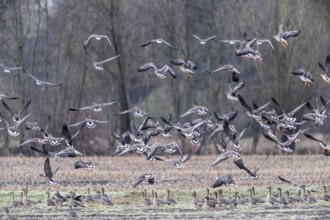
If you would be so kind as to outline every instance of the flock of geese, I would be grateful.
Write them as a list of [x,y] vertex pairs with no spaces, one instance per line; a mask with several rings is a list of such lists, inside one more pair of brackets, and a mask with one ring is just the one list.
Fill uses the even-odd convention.
[[[202,140],[217,138],[217,147],[220,155],[209,165],[213,167],[231,158],[239,169],[243,169],[254,181],[259,179],[258,172],[269,156],[267,156],[255,170],[251,170],[244,165],[242,157],[239,152],[242,148],[240,141],[250,124],[255,122],[262,128],[264,137],[271,142],[275,143],[283,152],[289,153],[293,151],[290,145],[301,140],[301,135],[319,143],[328,157],[330,145],[305,132],[309,130],[310,124],[323,125],[327,117],[330,101],[320,96],[316,98],[316,107],[309,102],[302,103],[294,109],[288,111],[274,98],[260,106],[255,103],[247,103],[241,93],[246,83],[238,79],[241,72],[231,64],[227,64],[212,70],[206,70],[211,74],[222,72],[229,72],[232,77],[226,96],[230,101],[235,102],[243,107],[251,121],[246,127],[237,127],[234,122],[239,112],[222,113],[211,110],[204,106],[195,105],[180,115],[181,121],[174,122],[171,116],[156,118],[136,106],[113,115],[119,116],[125,114],[131,114],[130,129],[122,133],[112,132],[112,136],[118,144],[113,155],[120,156],[129,153],[135,153],[141,155],[145,160],[172,165],[181,170],[190,159],[190,154],[183,151],[175,141],[163,142],[149,142],[159,135],[165,138],[175,135],[182,136],[196,146],[200,145]],[[57,186],[61,184],[54,177],[59,167],[52,168],[50,164],[50,157],[58,159],[69,157],[74,158],[83,155],[75,145],[75,141],[79,136],[80,131],[85,128],[90,129],[107,122],[90,118],[70,124],[63,124],[61,136],[49,132],[50,114],[46,125],[42,124],[36,119],[30,121],[32,113],[26,113],[28,107],[32,101],[31,99],[19,110],[12,108],[12,102],[19,98],[0,94],[0,99],[6,112],[1,112],[0,119],[0,130],[6,130],[9,136],[15,137],[19,135],[19,128],[24,127],[33,133],[34,137],[21,143],[19,147],[27,146],[32,150],[45,156],[44,167],[44,176],[50,185]],[[273,51],[274,47],[270,39],[246,38],[248,33],[244,32],[241,39],[225,40],[216,40],[216,35],[203,39],[194,34],[191,35],[203,46],[212,40],[221,43],[232,45],[238,44],[235,54],[239,57],[256,61],[263,61],[261,53],[254,46],[267,43]],[[170,61],[170,64],[159,68],[153,63],[149,62],[138,67],[137,72],[144,72],[152,70],[156,76],[162,79],[166,78],[168,73],[173,78],[177,78],[176,67],[189,77],[193,77],[198,67],[193,61],[179,58]],[[203,203],[210,207],[241,204],[243,200],[237,193],[231,201],[223,198],[221,191],[215,192],[215,197],[208,195],[202,200],[197,199],[196,193],[193,193],[193,203],[198,207]],[[104,70],[103,65],[119,57],[120,54],[100,61],[88,51],[91,41],[103,41],[108,42],[110,48],[114,47],[108,36],[93,34],[84,43],[84,49],[89,56],[95,69],[100,71]],[[35,81],[37,86],[50,86],[59,87],[63,84],[43,81],[28,72],[27,67],[10,67],[0,64],[4,73],[21,72],[25,76]],[[153,192],[150,200],[147,196],[146,190],[141,193],[144,204],[160,206],[166,204],[175,204],[168,189],[168,194],[165,200],[157,198],[157,192]],[[281,24],[277,34],[272,37],[284,47],[288,47],[288,39],[297,37],[302,33],[298,30],[284,31]],[[84,111],[99,112],[114,105],[120,100],[109,102],[99,103],[81,107],[73,107],[68,109],[69,111],[80,112]],[[330,53],[326,58],[325,64],[319,63],[320,75],[324,81],[330,84]],[[269,187],[269,203],[274,204],[285,204],[292,203],[288,194],[282,195],[280,189],[278,198],[271,195],[271,187]],[[232,175],[219,177],[211,186],[212,188],[219,187],[223,185],[232,186],[235,182]],[[153,174],[148,173],[137,177],[132,184],[133,189],[143,182],[150,184],[155,182]],[[313,83],[313,77],[311,73],[302,69],[291,72],[307,84]],[[150,47],[156,44],[164,45],[176,51],[178,49],[164,39],[158,38],[145,43],[141,47]],[[79,160],[74,162],[74,169],[87,168],[94,168],[93,162]],[[308,188],[299,186],[305,192],[301,194],[300,198],[311,203],[312,200]],[[258,200],[254,195],[254,189],[250,189],[250,197],[245,201],[251,204],[262,203],[263,200]],[[300,122],[295,114],[304,108],[307,108],[308,112],[304,114]],[[72,191],[70,195],[70,206],[74,208],[75,195]],[[164,154],[175,154],[177,158],[165,159]],[[22,192],[22,199],[27,200],[27,189]],[[135,117],[139,117],[143,119],[141,124],[136,124]],[[107,198],[102,187],[101,202]],[[184,120],[188,116],[195,120]],[[15,200],[13,193],[12,206]],[[281,177],[282,181],[290,182]],[[47,205],[56,203],[47,202]]]

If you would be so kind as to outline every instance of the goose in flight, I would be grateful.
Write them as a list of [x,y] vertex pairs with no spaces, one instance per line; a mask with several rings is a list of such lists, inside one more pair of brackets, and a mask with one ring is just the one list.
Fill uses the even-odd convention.
[[58,186],[59,184],[53,180],[53,175],[55,175],[59,168],[59,166],[55,167],[55,169],[52,169],[50,165],[49,157],[47,157],[44,163],[44,169],[45,175],[40,175],[46,178],[50,184],[51,185],[53,185]]
[[[244,31],[241,39],[233,40],[215,40],[215,41],[223,43],[230,43],[228,44],[233,45],[237,43],[240,45],[240,48],[243,48],[246,44],[252,40],[253,39],[247,39],[247,33]],[[269,39],[257,39],[256,43],[257,45],[261,45],[265,43],[269,45],[270,46],[272,50],[276,50],[275,49],[273,45]]]
[[19,98],[15,96],[16,97],[12,96],[8,96],[3,94],[0,94],[0,100],[5,99],[15,99]]
[[41,86],[41,85],[56,86],[62,86],[62,84],[56,84],[44,81],[39,79],[31,74],[24,68],[23,67],[24,72],[31,78],[35,81],[36,85]]
[[86,118],[85,120],[78,122],[74,124],[68,125],[68,127],[71,127],[80,126],[84,124],[85,124],[87,128],[95,128],[96,126],[96,124],[103,124],[109,122],[106,120],[102,120],[104,121],[99,120]]
[[303,69],[299,69],[291,72],[293,73],[291,74],[298,76],[305,84],[305,85],[309,86],[310,83],[311,85],[314,81],[312,74],[308,71],[307,72]]
[[229,88],[227,92],[226,93],[227,98],[230,100],[234,101],[238,101],[237,92],[243,88],[244,88],[245,84],[244,80],[243,82],[241,82],[233,88],[232,87],[229,81]]
[[93,58],[92,60],[94,67],[96,70],[103,71],[104,69],[103,64],[104,64],[113,60],[119,57],[121,55],[116,55],[118,56],[111,57],[107,59],[100,61],[95,61]]
[[135,179],[132,184],[133,188],[137,187],[138,185],[144,181],[148,182],[150,184],[154,184],[154,182],[155,180],[153,175],[151,174],[144,174],[140,176]]
[[260,53],[252,48],[253,44],[259,39],[255,38],[245,44],[244,46],[239,48],[240,49],[235,49],[237,57],[238,56],[242,56],[248,58],[253,58],[257,60],[258,59],[262,60],[261,56],[260,58]]
[[212,167],[218,164],[223,161],[227,160],[229,158],[234,158],[234,160],[239,160],[241,158],[239,153],[234,151],[228,150],[228,151],[221,153],[217,159],[209,166]]
[[282,43],[282,47],[285,48],[288,44],[287,40],[291,37],[296,37],[300,35],[301,31],[299,30],[288,31],[284,32],[283,28],[283,24],[281,24],[278,29],[278,31],[277,35],[274,35],[275,40],[281,43]]
[[179,66],[181,71],[187,74],[187,76],[192,76],[195,72],[193,71],[197,69],[197,64],[196,64],[189,60],[188,59],[186,63],[183,59],[174,59],[176,60],[171,60],[171,63],[176,66]]
[[215,38],[217,36],[215,35],[214,35],[208,38],[204,39],[202,39],[196,35],[192,34],[193,37],[199,41],[201,45],[205,45],[207,41],[208,41]]
[[174,78],[176,78],[176,75],[174,71],[168,65],[164,65],[162,68],[158,69],[154,63],[147,63],[138,68],[138,72],[142,72],[147,71],[150,69],[154,70],[155,75],[158,77],[163,79],[166,78],[166,73],[168,73]]
[[94,112],[101,112],[105,107],[110,106],[117,103],[118,101],[119,100],[111,102],[103,103],[97,103],[97,104],[95,103],[91,105],[83,107],[77,108],[69,108],[70,111],[75,111],[92,110]]
[[235,185],[235,181],[233,180],[233,176],[230,174],[226,175],[228,176],[222,176],[217,179],[216,182],[211,185],[211,188],[221,187],[224,183],[227,186],[233,186]]
[[5,121],[7,129],[8,134],[13,137],[17,137],[19,134],[19,132],[17,130],[20,125],[31,115],[31,113],[29,114],[15,122],[13,126],[10,126],[8,122],[6,121]]
[[323,80],[329,84],[330,84],[330,54],[328,54],[326,58],[325,65],[324,67],[319,61],[318,64],[320,68],[321,68],[323,72],[321,73],[320,74]]
[[238,168],[245,170],[249,175],[250,175],[251,179],[258,180],[259,178],[259,176],[257,174],[260,169],[266,161],[268,158],[268,154],[266,158],[252,173],[247,167],[246,168],[243,162],[242,158],[238,159],[239,160],[234,160],[234,162]]
[[209,113],[209,111],[207,107],[203,106],[197,106],[195,105],[186,112],[183,114],[179,116],[182,117],[189,115],[190,114],[207,115],[205,114]]
[[86,40],[84,44],[84,48],[86,49],[86,48],[92,39],[99,40],[97,41],[104,39],[108,42],[111,47],[113,47],[113,46],[108,36],[104,35],[93,34],[89,36],[87,40]]
[[212,71],[206,71],[209,73],[214,73],[224,71],[230,71],[232,74],[232,80],[235,82],[239,82],[239,77],[240,71],[237,70],[234,66],[229,64],[230,65],[224,65]]
[[119,115],[132,113],[135,115],[133,116],[140,117],[148,116],[148,114],[139,108],[137,107],[135,107],[130,109],[114,114],[115,115]]
[[325,149],[328,150],[330,149],[330,145],[321,140],[320,140],[309,134],[304,134],[305,136],[306,137],[317,142],[319,142],[320,146]]
[[6,109],[12,116],[13,117],[13,121],[16,125],[21,119],[20,118],[21,113],[30,105],[31,101],[31,99],[29,99],[29,100],[18,113],[14,113],[8,105],[2,98],[1,100],[3,105]]
[[87,168],[87,169],[94,168],[94,164],[90,161],[86,161],[78,160],[80,161],[76,161],[74,164],[74,168],[76,169]]
[[164,40],[161,38],[156,38],[158,39],[154,39],[146,43],[141,45],[141,47],[145,47],[151,44],[157,43],[158,44],[164,44],[170,47],[170,48],[174,50],[179,50],[176,48],[168,42]]
[[20,70],[24,69],[22,68],[24,67],[8,67],[0,63],[0,67],[2,68],[5,73],[11,73],[11,71]]

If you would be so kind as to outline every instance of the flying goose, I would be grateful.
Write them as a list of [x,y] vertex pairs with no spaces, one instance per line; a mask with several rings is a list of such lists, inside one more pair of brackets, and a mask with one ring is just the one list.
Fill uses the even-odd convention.
[[96,70],[103,71],[104,69],[103,64],[104,64],[113,60],[119,57],[121,55],[116,55],[118,56],[111,57],[101,61],[96,61],[92,59],[93,65]]
[[4,72],[7,73],[11,73],[11,71],[20,70],[24,68],[22,67],[8,67],[0,63],[0,67],[2,67]]
[[219,68],[218,68],[212,71],[208,71],[206,72],[213,73],[224,71],[228,71],[227,70],[231,72],[232,74],[232,79],[234,82],[238,82],[239,81],[239,77],[240,71],[237,70],[233,65],[229,64],[227,65],[220,66]]
[[300,69],[290,72],[294,75],[298,76],[305,84],[305,85],[309,86],[310,83],[311,85],[314,81],[312,74],[308,71],[307,72],[303,69]]
[[284,32],[283,28],[283,24],[279,25],[279,26],[277,35],[273,35],[273,36],[275,39],[277,41],[281,43],[282,43],[282,47],[285,48],[288,44],[287,40],[291,37],[296,37],[300,35],[301,31],[299,30],[288,31]]
[[189,60],[188,59],[186,63],[183,59],[175,59],[170,61],[173,65],[178,66],[179,66],[181,71],[187,74],[187,76],[191,76],[190,77],[196,72],[193,71],[197,69],[197,64],[196,64]]
[[85,125],[85,123],[83,123],[76,133],[73,135],[72,136],[69,130],[67,125],[65,124],[63,125],[62,130],[62,135],[64,136],[66,145],[68,146],[66,147],[73,147],[73,142],[77,136],[80,132],[81,130]]
[[142,72],[147,71],[150,69],[154,70],[155,75],[158,77],[163,79],[166,78],[166,75],[164,74],[168,73],[174,78],[176,78],[176,75],[174,71],[168,65],[164,65],[162,68],[158,69],[154,63],[147,63],[138,68],[138,72]]
[[214,35],[208,38],[204,39],[202,39],[196,35],[192,34],[193,37],[199,41],[201,45],[205,45],[207,41],[208,41],[215,38],[217,36],[215,35]]
[[92,110],[94,112],[101,112],[105,107],[110,106],[117,103],[118,101],[117,99],[116,101],[103,103],[95,103],[91,105],[83,107],[77,108],[69,108],[70,111],[75,111]]
[[179,50],[177,49],[169,43],[161,38],[156,38],[158,39],[154,39],[146,43],[141,45],[141,47],[145,47],[151,44],[158,43],[156,44],[160,44],[164,43],[165,44],[174,50]]
[[87,40],[86,40],[84,44],[84,48],[86,49],[89,43],[92,39],[99,40],[97,41],[104,39],[108,42],[111,47],[113,47],[113,46],[108,36],[104,35],[93,34],[89,36]]
[[226,160],[231,157],[232,158],[235,160],[239,160],[241,158],[239,153],[235,151],[228,150],[228,151],[221,153],[218,157],[210,166],[211,167],[212,167],[220,163],[221,162]]
[[250,175],[251,179],[258,180],[259,178],[259,176],[257,174],[260,169],[266,161],[268,158],[268,154],[266,158],[252,173],[246,166],[245,168],[242,158],[238,159],[239,160],[234,160],[234,162],[239,168],[244,170]]
[[87,128],[95,128],[96,126],[96,124],[103,124],[109,122],[106,120],[102,120],[104,121],[94,119],[86,118],[85,120],[75,123],[76,124],[67,125],[67,127],[73,127],[80,126],[85,124]]
[[209,114],[209,111],[207,107],[203,106],[198,106],[194,105],[193,107],[188,110],[188,111],[183,114],[180,115],[180,117],[183,117],[188,115],[191,114],[206,115],[208,112]]
[[[237,43],[241,44],[240,45],[240,48],[242,48],[249,42],[254,39],[247,39],[247,33],[244,31],[242,35],[242,38],[237,40],[215,40],[215,41],[223,43],[230,43],[228,44],[233,45]],[[271,48],[273,51],[274,49],[273,45],[269,39],[257,39],[256,44],[258,45],[262,45],[263,43],[267,43]]]
[[115,115],[120,115],[125,114],[132,113],[135,115],[133,116],[139,117],[148,116],[148,114],[139,108],[138,107],[134,107],[132,108],[127,110],[114,114]]
[[29,99],[29,100],[18,113],[14,113],[8,105],[2,98],[1,100],[3,105],[10,114],[12,115],[14,123],[17,124],[20,120],[20,114],[30,105],[31,101],[31,99]]
[[229,81],[229,89],[226,93],[227,98],[232,101],[238,101],[237,92],[243,88],[244,88],[245,84],[244,80],[243,82],[241,82],[233,88],[232,89],[231,85]]
[[0,99],[16,99],[19,97],[13,96],[9,96],[2,94],[0,94]]
[[296,186],[305,191],[305,190],[309,191],[316,192],[315,190],[311,189],[311,188],[306,186],[302,184],[303,185],[295,183],[287,180],[279,176],[277,177],[282,181],[293,185]]
[[317,139],[311,135],[309,134],[304,134],[304,136],[312,140],[319,142],[320,146],[325,149],[328,150],[330,149],[330,145],[321,140]]
[[135,179],[132,184],[133,188],[137,187],[138,185],[144,181],[148,182],[150,184],[154,184],[154,182],[155,180],[153,175],[151,174],[144,174],[140,176]]
[[321,68],[323,72],[321,73],[320,74],[323,80],[329,84],[330,84],[330,54],[328,54],[326,58],[325,65],[324,67],[319,61],[318,64],[320,68]]
[[224,183],[227,186],[233,186],[235,185],[235,181],[233,180],[233,176],[230,174],[226,175],[228,176],[222,176],[217,179],[216,182],[214,182],[211,186],[212,188],[221,187]]
[[35,81],[36,85],[40,86],[42,85],[57,86],[62,86],[62,84],[57,84],[44,81],[39,79],[31,74],[24,68],[23,67],[24,72]]
[[78,160],[80,161],[76,161],[74,164],[74,168],[76,169],[87,168],[87,169],[94,168],[94,164],[90,161],[84,161]]
[[13,137],[17,137],[19,134],[19,132],[17,130],[22,123],[32,114],[30,112],[29,114],[15,122],[15,124],[11,126],[9,124],[7,121],[5,121],[7,129],[8,134]]
[[68,147],[54,154],[54,156],[56,159],[60,159],[66,157],[75,158],[73,157],[83,156],[83,154],[73,147]]
[[[55,167],[56,168],[52,170],[51,166],[50,165],[49,157],[47,157],[44,163],[44,168],[45,176],[44,176],[48,181],[50,184],[51,185],[58,186],[59,184],[53,180],[53,175],[55,175],[59,168],[59,166]],[[43,176],[42,174],[41,176]]]

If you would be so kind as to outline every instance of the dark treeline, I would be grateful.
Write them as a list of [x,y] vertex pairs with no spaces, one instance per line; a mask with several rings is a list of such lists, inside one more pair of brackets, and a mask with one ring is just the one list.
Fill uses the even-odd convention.
[[[116,113],[137,105],[155,117],[173,115],[173,121],[184,120],[178,116],[194,105],[203,105],[214,111],[218,111],[224,114],[234,110],[240,111],[236,124],[242,124],[243,128],[249,121],[239,103],[232,104],[225,96],[230,75],[226,73],[210,74],[206,70],[212,70],[223,64],[233,64],[242,72],[240,80],[248,82],[242,95],[250,103],[264,104],[273,96],[287,109],[291,109],[308,100],[315,105],[315,98],[321,95],[328,100],[330,99],[329,86],[320,77],[317,62],[323,62],[330,51],[330,2],[326,0],[309,1],[305,0],[298,1],[286,0],[273,1],[255,0],[251,1],[239,0],[235,1],[215,0],[199,1],[183,0],[177,1],[155,0],[79,0],[56,1],[50,0],[0,0],[0,63],[9,66],[23,66],[31,73],[43,80],[62,83],[63,87],[36,86],[34,82],[21,71],[9,73],[0,72],[0,93],[13,96],[20,96],[18,100],[5,101],[17,112],[31,97],[32,101],[26,112],[32,113],[28,121],[36,119],[42,124],[46,124],[48,115],[52,115],[48,131],[60,135],[63,123],[71,124],[86,118],[92,118],[109,121],[93,129],[84,129],[75,144],[86,154],[112,154],[116,144],[111,135],[112,131],[121,132],[128,129],[129,116],[112,116]],[[245,30],[249,37],[269,38],[275,46],[275,52],[265,45],[257,46],[263,57],[263,62],[246,61],[235,55],[233,46],[213,41],[203,46],[190,34],[195,34],[203,38],[216,35],[216,39],[239,39]],[[188,77],[173,66],[179,77],[175,78],[158,79],[152,72],[137,72],[137,68],[145,63],[152,62],[159,66],[170,65],[170,60],[178,58],[190,59],[199,65],[194,77]],[[18,149],[17,145],[28,138],[36,136],[33,132],[21,128],[19,137],[12,138],[4,130],[0,131],[0,148],[2,154],[23,152],[28,154],[28,146]],[[89,47],[90,52],[100,60],[116,55],[120,57],[104,65],[105,70],[99,71],[94,68],[91,59],[84,51],[83,44],[91,34],[103,34],[109,36],[114,48],[103,42],[93,42]],[[285,50],[273,37],[277,32],[280,24],[284,25],[285,29],[301,29],[301,35],[290,42]],[[68,108],[82,107],[96,103],[108,102],[120,99],[118,103],[99,113],[85,112],[69,112]],[[302,82],[290,73],[299,68],[307,69],[313,74],[315,81],[310,87],[306,87]],[[140,45],[158,37],[164,38],[180,50],[176,51],[158,45],[142,48]],[[247,137],[253,137],[256,147],[261,131],[253,123],[246,133]],[[319,127],[312,127],[311,132],[326,132],[329,126],[324,125]],[[1,103],[0,111],[3,115],[7,114]],[[182,141],[185,146],[190,144]]]

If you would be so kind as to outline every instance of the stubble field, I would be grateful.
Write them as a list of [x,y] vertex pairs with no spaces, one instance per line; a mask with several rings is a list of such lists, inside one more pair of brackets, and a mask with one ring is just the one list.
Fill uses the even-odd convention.
[[[84,208],[74,208],[80,219],[137,218],[141,219],[196,218],[209,218],[262,219],[266,218],[271,219],[330,219],[329,204],[321,200],[322,191],[320,186],[324,185],[329,186],[329,159],[322,155],[311,155],[307,156],[293,155],[284,155],[270,156],[260,171],[260,177],[258,181],[253,180],[243,171],[238,169],[230,159],[212,168],[208,167],[217,156],[193,156],[186,164],[185,169],[178,169],[171,165],[163,162],[148,162],[139,156],[123,157],[87,157],[82,159],[94,161],[95,168],[91,170],[75,170],[73,166],[74,159],[64,159],[60,161],[51,160],[51,166],[61,166],[54,178],[61,185],[59,189],[49,186],[45,179],[39,176],[43,171],[44,158],[8,157],[2,157],[0,161],[0,180],[1,188],[0,195],[1,199],[0,203],[1,209],[8,206],[13,216],[28,219],[61,219],[66,218],[69,211],[67,207],[47,207],[45,202],[47,189],[51,192],[51,198],[57,190],[64,193],[74,191],[78,194],[87,195],[87,188],[91,188],[91,194],[95,194],[103,186],[107,194],[112,198],[113,206],[109,207],[99,204],[84,204]],[[285,190],[289,190],[292,196],[297,196],[298,188],[280,181],[277,176],[279,175],[294,182],[311,186],[319,192],[311,194],[319,201],[315,204],[278,205],[274,207],[268,204],[256,206],[246,205],[239,205],[235,207],[230,207],[211,209],[204,207],[198,210],[193,206],[191,193],[196,189],[198,198],[204,198],[206,190],[219,176],[232,174],[236,184],[235,188],[221,187],[226,198],[233,196],[236,191],[248,197],[248,188],[255,186],[257,195],[266,200],[266,188],[269,184],[274,188],[281,187]],[[172,196],[179,203],[175,206],[155,207],[144,207],[139,193],[146,188],[149,198],[152,190],[156,190],[161,198],[165,197],[165,191],[171,188]],[[38,203],[30,207],[15,208],[10,206],[11,198],[10,192],[14,191],[17,199],[25,185],[29,190],[29,198]],[[134,178],[149,172],[155,176],[155,183],[151,185],[144,182],[134,189],[131,184]],[[244,156],[244,164],[252,170],[264,160],[265,156]],[[278,193],[274,189],[274,194]]]

